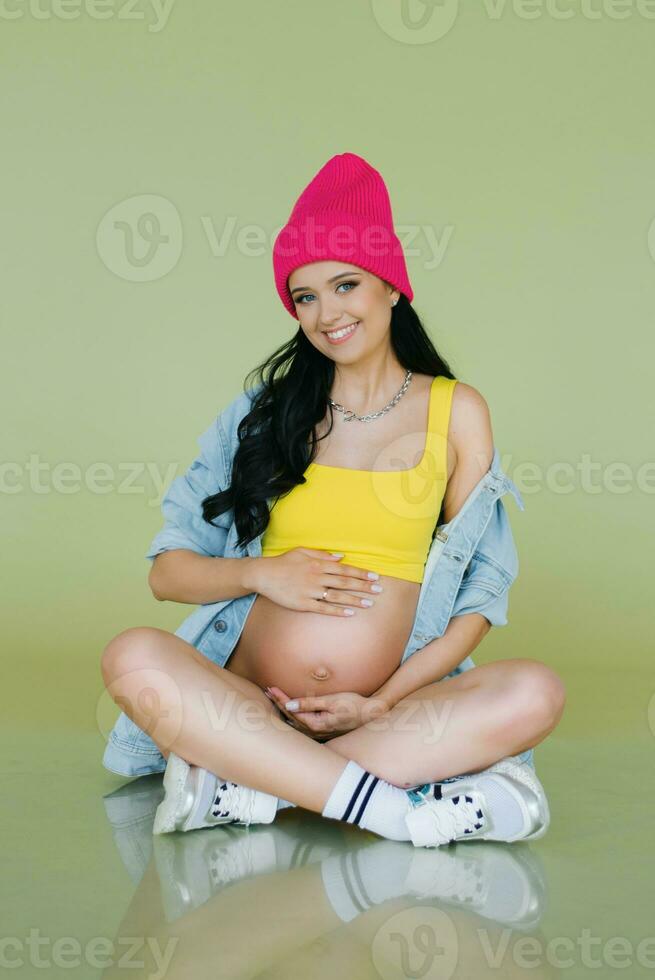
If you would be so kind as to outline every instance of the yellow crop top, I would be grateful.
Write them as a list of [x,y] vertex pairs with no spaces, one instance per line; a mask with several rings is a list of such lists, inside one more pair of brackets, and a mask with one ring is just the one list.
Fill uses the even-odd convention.
[[331,466],[310,462],[304,474],[306,480],[278,499],[271,508],[269,521],[262,538],[262,556],[276,556],[298,546],[344,553],[343,563],[414,582],[422,583],[424,568],[447,484],[447,437],[453,391],[458,380],[437,375],[431,383],[428,431],[423,455],[419,463],[411,469],[387,471],[373,471]]

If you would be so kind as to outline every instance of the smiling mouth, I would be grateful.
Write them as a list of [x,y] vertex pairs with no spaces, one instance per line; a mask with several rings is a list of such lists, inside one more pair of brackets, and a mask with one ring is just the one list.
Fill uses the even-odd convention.
[[357,321],[348,325],[348,326],[329,331],[324,331],[324,334],[331,340],[342,340],[352,335],[361,321]]

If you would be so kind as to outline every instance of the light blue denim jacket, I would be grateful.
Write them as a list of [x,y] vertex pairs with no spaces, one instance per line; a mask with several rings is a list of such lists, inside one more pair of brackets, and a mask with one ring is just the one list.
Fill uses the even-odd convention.
[[[510,490],[521,510],[525,509],[520,493],[510,478],[501,470],[498,451],[495,445],[491,466],[470,493],[457,515],[449,522],[437,526],[427,558],[413,625],[400,663],[435,638],[442,636],[452,616],[480,612],[495,626],[507,625],[508,592],[518,572],[518,558],[509,522],[501,498]],[[164,551],[183,548],[212,557],[261,556],[261,534],[242,549],[236,548],[238,534],[231,509],[214,519],[216,527],[206,523],[202,515],[202,499],[230,486],[232,461],[238,446],[237,426],[250,407],[250,400],[260,389],[261,385],[238,395],[197,439],[201,452],[184,474],[175,478],[164,496],[161,507],[166,523],[154,538],[146,555],[151,560]],[[214,663],[224,667],[234,649],[258,594],[249,595],[200,605],[186,617],[174,633],[190,643]],[[135,776],[164,770],[166,762],[153,740],[122,711],[109,735],[103,758],[104,767],[121,775]],[[476,666],[469,655],[448,676],[453,676]],[[533,766],[533,749],[521,754]]]

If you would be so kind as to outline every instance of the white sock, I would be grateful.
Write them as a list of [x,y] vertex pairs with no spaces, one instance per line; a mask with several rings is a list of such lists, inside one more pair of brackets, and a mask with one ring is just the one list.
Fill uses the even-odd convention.
[[412,806],[405,790],[393,785],[363,769],[353,760],[349,760],[333,789],[322,812],[323,816],[355,824],[389,839],[399,841],[407,841],[411,839],[404,817]]
[[276,869],[282,871],[290,871],[314,863],[318,863],[330,856],[334,849],[334,843],[323,843],[319,840],[308,839],[294,831],[287,833],[277,824],[275,830]]
[[405,882],[414,856],[413,849],[397,848],[392,841],[380,840],[371,845],[329,856],[321,862],[321,873],[326,894],[334,910],[342,921],[349,922],[362,912],[380,903],[406,894]]
[[[323,811],[323,816],[353,823],[389,839],[406,841],[411,839],[403,818],[410,808],[406,791],[372,775],[351,759],[336,783]],[[489,776],[482,774],[475,777],[485,795],[488,810],[501,834],[511,836],[517,832],[522,822],[521,812],[513,796]],[[454,776],[431,784],[436,799],[441,796],[438,787],[468,776]],[[278,810],[297,805],[280,798],[278,802]]]

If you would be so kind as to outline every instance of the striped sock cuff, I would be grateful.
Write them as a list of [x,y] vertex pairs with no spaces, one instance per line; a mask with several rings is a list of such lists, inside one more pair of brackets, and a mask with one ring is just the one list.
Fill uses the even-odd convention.
[[328,857],[321,862],[321,873],[326,894],[335,912],[343,922],[350,922],[362,912],[372,907],[374,903],[365,886],[358,866],[356,852],[346,852],[341,854]]
[[342,820],[359,825],[368,805],[371,795],[379,781],[379,777],[373,776],[370,772],[364,771],[355,789],[350,798],[341,818]]
[[372,793],[379,780],[360,766],[353,760],[349,760],[334,786],[322,812],[322,816],[353,823],[359,823]]

